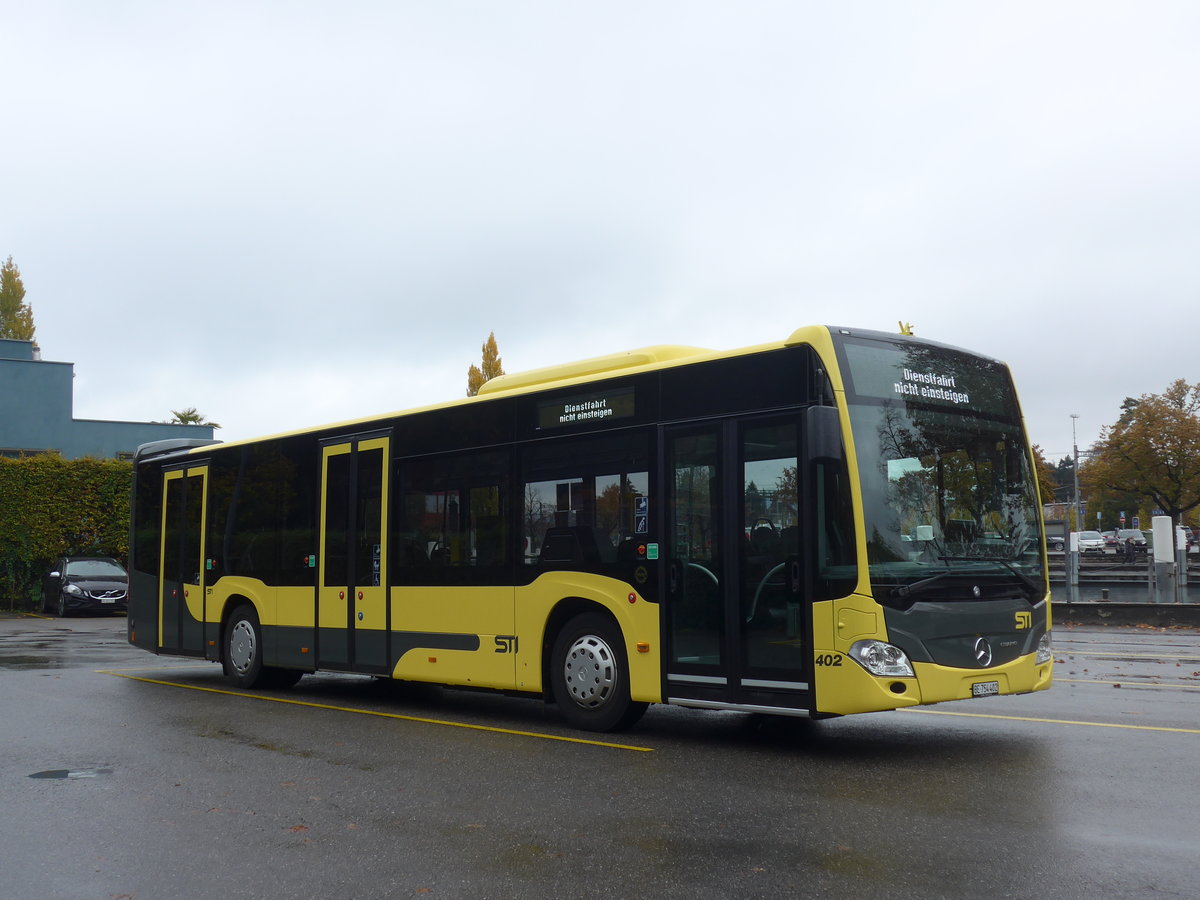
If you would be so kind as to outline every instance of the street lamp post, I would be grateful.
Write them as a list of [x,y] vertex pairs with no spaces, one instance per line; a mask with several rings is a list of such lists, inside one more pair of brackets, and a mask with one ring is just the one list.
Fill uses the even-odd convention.
[[1076,436],[1076,421],[1080,416],[1077,414],[1070,414],[1072,421],[1073,459],[1073,465],[1074,499],[1076,531],[1083,531],[1079,490],[1078,470],[1079,466],[1079,455]]

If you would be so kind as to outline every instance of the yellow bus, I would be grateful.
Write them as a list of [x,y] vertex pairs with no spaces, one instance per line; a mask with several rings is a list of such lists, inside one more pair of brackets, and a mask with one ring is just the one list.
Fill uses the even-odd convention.
[[612,730],[630,726],[651,703],[818,718],[1046,689],[1052,681],[1049,587],[1042,520],[1031,452],[1008,367],[995,359],[909,336],[814,325],[781,341],[728,352],[662,345],[494,379],[473,398],[281,435],[227,443],[159,442],[140,447],[135,462],[128,639],[150,652],[212,660],[242,688],[291,686],[306,672],[342,672],[543,697],[578,729]]

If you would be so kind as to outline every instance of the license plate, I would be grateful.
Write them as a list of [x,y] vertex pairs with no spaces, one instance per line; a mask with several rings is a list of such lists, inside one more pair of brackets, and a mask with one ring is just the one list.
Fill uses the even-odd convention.
[[102,599],[101,602],[103,604],[115,604],[115,599]]
[[999,681],[992,681],[990,682],[982,682],[972,684],[972,697],[998,696],[1000,692]]

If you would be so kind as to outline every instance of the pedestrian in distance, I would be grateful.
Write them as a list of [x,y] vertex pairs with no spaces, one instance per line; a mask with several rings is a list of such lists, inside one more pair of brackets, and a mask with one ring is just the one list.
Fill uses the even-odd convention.
[[1125,541],[1124,550],[1124,561],[1131,564],[1135,562],[1136,549],[1131,537],[1127,537]]

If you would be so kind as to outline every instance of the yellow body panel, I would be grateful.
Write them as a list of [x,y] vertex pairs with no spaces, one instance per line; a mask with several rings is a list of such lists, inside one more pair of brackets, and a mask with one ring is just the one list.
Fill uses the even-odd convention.
[[[635,593],[631,604],[629,587],[617,580],[588,574],[562,571],[544,575],[532,584],[524,587],[394,587],[391,597],[393,630],[400,633],[425,632],[434,635],[476,635],[480,644],[476,650],[452,650],[418,646],[405,653],[393,668],[392,676],[399,679],[539,692],[545,689],[542,676],[543,646],[554,639],[545,632],[554,607],[570,597],[588,600],[611,612],[621,628],[630,671],[631,693],[634,700],[660,701],[659,608]],[[639,641],[645,646],[644,653],[638,650]]]
[[554,639],[545,632],[554,607],[570,597],[588,600],[611,612],[621,629],[630,670],[631,692],[634,700],[660,701],[659,608],[635,593],[631,604],[629,586],[613,579],[583,573],[557,572],[544,575],[525,587],[405,587],[392,589],[392,626],[396,632],[425,632],[434,635],[476,635],[479,642],[477,650],[450,650],[418,646],[404,654],[393,669],[393,678],[539,692],[545,689],[542,676],[543,646]]
[[[275,603],[271,615],[271,624],[282,626],[311,628],[314,624],[313,589],[310,585],[301,587],[283,587],[274,589]],[[260,607],[260,617],[264,610]]]
[[[514,655],[506,638],[514,636],[513,619],[513,587],[394,587],[391,592],[392,626],[394,632],[423,632],[433,634],[476,634],[479,639],[478,650],[450,650],[432,647],[415,647],[404,654],[395,665],[391,676],[398,679],[509,689],[514,689]],[[523,639],[517,638],[517,650],[522,650]]]
[[[542,676],[541,655],[546,626],[553,609],[565,598],[576,597],[592,601],[608,610],[617,621],[624,639],[624,647],[629,666],[631,698],[636,701],[661,702],[661,659],[659,606],[646,600],[626,584],[611,578],[584,573],[560,571],[544,575],[528,586],[518,588],[516,594],[516,631],[520,639],[520,649],[517,655],[517,688],[528,691],[542,691],[544,687]],[[638,643],[645,644],[645,652],[639,652]]]
[[[878,677],[869,673],[846,654],[831,654],[833,658],[840,658],[840,664],[820,666],[817,673],[819,712],[841,715],[902,708],[972,697],[972,683],[998,681],[1001,695],[1022,693],[1049,688],[1052,678],[1053,662],[1036,665],[1034,653],[1021,657],[1009,663],[984,670],[971,670],[945,667],[930,663],[914,663],[915,678]],[[893,686],[903,686],[903,692],[893,691]]]
[[1050,688],[1053,677],[1053,660],[1037,666],[1033,653],[1006,664],[983,670],[952,669],[929,663],[914,663],[920,694],[920,702],[926,704],[958,699],[968,699],[972,697],[972,685],[976,683],[998,681],[1001,695],[1031,692]]
[[850,645],[859,640],[874,638],[885,640],[887,633],[882,610],[873,599],[856,594],[833,602],[834,646],[840,649],[848,649]]
[[[379,548],[379,570],[368,579],[365,573],[359,573],[358,583],[355,587],[355,630],[387,630],[388,574],[388,504],[384,501],[375,513],[378,519],[379,532],[382,536]],[[389,497],[389,472],[390,442],[388,437],[357,441],[358,452],[381,449],[381,498]]]
[[226,610],[243,598],[253,603],[262,626],[304,627],[311,628],[313,624],[313,588],[307,586],[295,587],[275,587],[267,585],[258,579],[241,576],[224,576],[207,590],[206,621],[210,623],[220,623]]
[[189,615],[197,621],[204,621],[204,610],[203,593],[199,584],[183,583],[183,590],[186,609]]
[[1037,665],[1035,654],[1029,654],[1005,664],[983,669],[950,668],[932,663],[913,662],[915,678],[884,677],[872,675],[850,657],[848,651],[854,642],[867,639],[889,640],[882,610],[869,596],[853,595],[834,601],[814,604],[815,687],[819,712],[844,715],[861,712],[879,711],[972,697],[972,684],[998,681],[1000,695],[1031,692],[1051,687],[1053,661]]
[[[318,587],[319,628],[345,629],[348,621],[350,602],[347,597],[347,585],[328,586],[323,584]],[[326,446],[322,452],[320,527],[319,532],[319,558],[322,562],[318,571],[324,572],[323,561],[329,557],[328,536],[324,525],[326,521],[328,504],[329,460],[336,456],[349,455],[352,451],[352,443],[346,443],[338,445]]]

